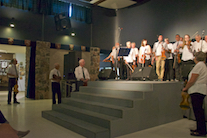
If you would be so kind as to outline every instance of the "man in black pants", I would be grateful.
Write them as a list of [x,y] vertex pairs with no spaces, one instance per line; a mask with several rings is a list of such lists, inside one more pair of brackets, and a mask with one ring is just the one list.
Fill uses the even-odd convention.
[[[11,103],[12,89],[17,82],[18,84],[17,80],[18,82],[18,73],[19,75],[18,71],[19,72],[17,68],[16,67],[17,61],[16,59],[12,59],[11,62],[11,64],[8,68],[8,70],[7,75],[9,79],[8,84],[8,105],[11,105]],[[19,104],[21,103],[17,101],[16,97],[17,93],[14,93],[13,97],[14,103]]]
[[52,94],[53,104],[56,104],[56,92],[58,96],[58,104],[62,103],[61,102],[61,96],[60,85],[61,75],[59,70],[60,66],[58,63],[54,63],[56,64],[54,66],[56,67],[52,70],[51,70],[49,78],[51,80],[52,84]]

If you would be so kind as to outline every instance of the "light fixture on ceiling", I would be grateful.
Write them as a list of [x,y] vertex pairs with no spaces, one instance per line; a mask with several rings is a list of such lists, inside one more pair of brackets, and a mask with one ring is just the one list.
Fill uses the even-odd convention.
[[76,35],[75,32],[71,32],[71,36],[75,37],[74,36]]
[[13,28],[15,27],[14,22],[14,18],[12,18],[12,20],[10,24],[10,27]]

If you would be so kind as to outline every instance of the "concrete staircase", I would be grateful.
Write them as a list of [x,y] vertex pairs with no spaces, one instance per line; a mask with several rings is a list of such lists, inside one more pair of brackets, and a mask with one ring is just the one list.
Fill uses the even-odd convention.
[[[180,95],[180,91],[176,92],[178,88],[179,84],[177,83],[137,82],[123,81],[98,81],[94,82],[89,82],[88,87],[81,87],[79,92],[73,92],[70,98],[66,98],[62,99],[62,104],[57,105],[53,105],[51,111],[43,111],[42,114],[43,117],[53,122],[71,130],[80,134],[88,138],[110,138],[133,132],[151,127],[170,122],[180,119],[182,116],[179,107],[180,97],[178,98],[178,92]],[[162,100],[162,96],[166,96],[166,94],[171,97],[164,97],[163,104],[165,105],[169,102],[174,102],[170,104],[167,104],[171,110],[167,110],[165,106],[160,105],[160,100]],[[168,92],[165,92],[159,88],[162,87],[166,87],[169,89]],[[178,101],[175,98],[179,99]]]

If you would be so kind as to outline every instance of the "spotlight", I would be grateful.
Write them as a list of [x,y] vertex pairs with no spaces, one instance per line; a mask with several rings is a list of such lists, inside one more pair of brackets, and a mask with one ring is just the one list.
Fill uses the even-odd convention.
[[10,27],[13,28],[16,26],[12,23],[10,23]]
[[71,36],[75,36],[76,35],[73,31],[71,34]]
[[12,18],[12,20],[10,24],[10,27],[13,28],[15,27],[14,22],[14,18]]

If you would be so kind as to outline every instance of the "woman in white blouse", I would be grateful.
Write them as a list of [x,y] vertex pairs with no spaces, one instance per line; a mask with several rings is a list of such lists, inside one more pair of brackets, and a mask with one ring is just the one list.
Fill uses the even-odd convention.
[[[190,37],[187,33],[184,38],[183,45],[181,47],[180,52],[182,52],[182,59],[181,57],[182,63],[182,69],[181,69],[183,80],[187,80],[187,76],[184,76],[184,67],[186,67],[188,63],[189,64],[194,64],[193,58],[194,59],[192,48],[193,50],[192,46],[192,42],[190,41]],[[186,70],[191,68],[185,68],[185,72],[188,71],[186,72],[190,72],[190,70]]]
[[151,50],[151,49],[150,45],[147,44],[147,40],[145,39],[143,39],[141,43],[141,46],[139,50],[139,62],[138,66],[140,67],[145,66],[143,67],[148,67],[150,64],[151,63],[150,60],[151,56],[150,58]]
[[184,92],[189,92],[187,93],[191,96],[191,100],[194,113],[196,120],[197,125],[197,129],[195,130],[191,130],[191,135],[196,136],[205,136],[206,134],[206,126],[205,122],[204,109],[202,108],[204,97],[205,99],[207,88],[206,84],[207,82],[207,68],[205,64],[206,54],[202,52],[197,52],[195,55],[194,61],[196,64],[189,74],[188,78],[188,82],[183,90],[182,95],[183,95],[187,94]]

